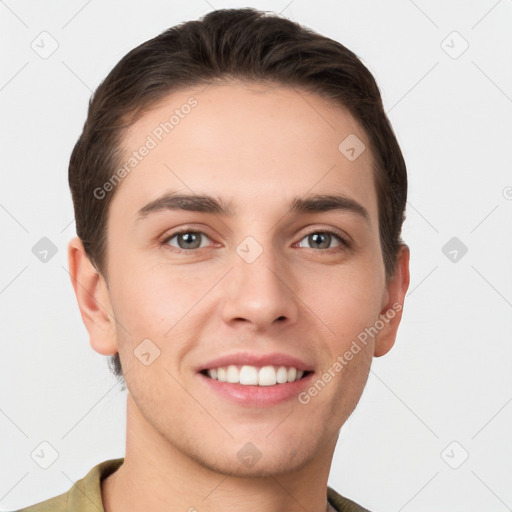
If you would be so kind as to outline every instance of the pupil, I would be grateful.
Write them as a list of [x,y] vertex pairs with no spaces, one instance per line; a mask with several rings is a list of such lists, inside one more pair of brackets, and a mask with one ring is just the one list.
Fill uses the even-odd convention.
[[198,237],[196,233],[184,233],[186,234],[182,234],[181,236],[187,246],[188,243],[188,247],[185,248],[190,248],[190,244],[196,242],[196,246],[197,244]]
[[[314,242],[316,245],[319,241],[321,246],[322,242],[321,237],[322,237],[327,240],[327,245],[329,245],[328,243],[330,235],[323,233],[317,234],[319,233],[311,235],[311,238]],[[324,245],[325,247],[325,242]]]

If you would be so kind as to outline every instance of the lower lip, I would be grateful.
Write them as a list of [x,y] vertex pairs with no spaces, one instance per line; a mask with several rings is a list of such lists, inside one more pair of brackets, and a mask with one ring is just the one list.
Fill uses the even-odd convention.
[[298,381],[267,386],[244,385],[218,381],[202,374],[198,374],[208,387],[223,397],[228,399],[238,404],[253,407],[264,407],[276,405],[297,397],[302,391],[310,385],[314,373],[310,373]]

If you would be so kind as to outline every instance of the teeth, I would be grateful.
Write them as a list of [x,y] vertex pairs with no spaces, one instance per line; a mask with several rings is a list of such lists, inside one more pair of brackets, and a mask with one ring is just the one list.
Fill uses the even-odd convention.
[[233,365],[229,365],[231,366],[228,366],[226,374],[227,374],[227,382],[230,383],[238,383],[239,381],[239,372],[237,367]]
[[285,367],[281,366],[278,370],[276,374],[276,379],[277,383],[286,383],[288,380],[288,376],[287,378],[288,373],[287,369]]
[[[222,382],[226,382],[227,381],[226,370],[224,367],[217,368],[218,380]],[[209,372],[210,377],[214,378],[210,371]]]
[[258,376],[258,386],[271,386],[276,384],[277,380],[276,369],[272,366],[265,366],[260,369]]
[[296,381],[301,379],[304,374],[304,370],[298,370],[294,367],[276,366],[265,366],[260,368],[252,366],[246,365],[240,367],[235,365],[228,365],[230,366],[211,369],[207,371],[208,376],[221,382],[238,383],[245,385],[274,386],[273,385]]
[[258,372],[257,368],[250,366],[243,366],[239,373],[239,383],[245,385],[258,385]]

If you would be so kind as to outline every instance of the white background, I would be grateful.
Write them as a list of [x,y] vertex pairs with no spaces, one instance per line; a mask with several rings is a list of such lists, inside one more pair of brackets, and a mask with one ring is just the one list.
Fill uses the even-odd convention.
[[[1,151],[0,223],[2,242],[0,277],[1,352],[0,361],[0,510],[13,510],[62,493],[100,461],[124,456],[126,396],[107,369],[107,358],[92,351],[67,274],[66,244],[74,234],[73,210],[67,183],[69,155],[85,120],[87,103],[91,92],[128,50],[177,23],[199,17],[216,8],[251,6],[278,12],[344,44],[361,58],[376,78],[407,163],[410,183],[408,210],[403,235],[411,250],[412,280],[396,345],[388,355],[376,360],[360,404],[341,432],[328,485],[375,512],[470,511],[499,512],[512,509],[512,271],[512,28],[512,1],[309,1],[108,1],[0,1],[0,67]],[[60,454],[55,463],[45,470],[36,465],[30,454],[45,440]],[[59,43],[56,51],[44,60],[30,46],[45,30]],[[44,236],[57,245],[58,253],[44,264],[32,252],[32,247]],[[453,263],[441,250],[453,236],[465,244],[469,252]]]

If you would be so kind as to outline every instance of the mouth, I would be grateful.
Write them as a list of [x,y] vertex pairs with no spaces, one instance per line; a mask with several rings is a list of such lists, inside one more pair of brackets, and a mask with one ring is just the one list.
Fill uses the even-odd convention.
[[254,408],[272,407],[295,399],[306,388],[310,385],[314,377],[315,367],[306,361],[290,354],[276,352],[268,353],[240,352],[222,355],[195,368],[198,376],[213,400],[220,399],[239,406]]
[[293,366],[275,365],[256,366],[248,365],[235,365],[230,365],[201,370],[200,373],[206,377],[221,382],[246,386],[268,387],[291,383],[299,381],[307,377],[312,371],[299,369]]

